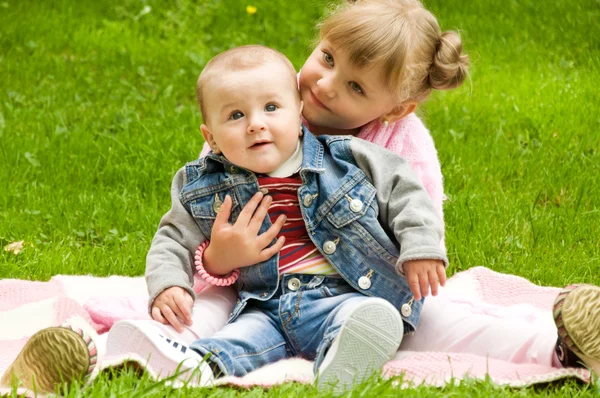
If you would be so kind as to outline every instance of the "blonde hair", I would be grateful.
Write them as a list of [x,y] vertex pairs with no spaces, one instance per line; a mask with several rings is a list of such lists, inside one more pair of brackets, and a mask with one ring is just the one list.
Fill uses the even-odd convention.
[[[219,54],[214,57],[206,64],[197,81],[196,92],[198,106],[205,122],[207,117],[205,112],[204,93],[211,80],[216,79],[222,79],[224,73],[252,69],[264,65],[269,62],[280,62],[288,68],[290,73],[290,80],[291,84],[290,89],[297,91],[297,81],[296,72],[293,65],[286,56],[276,50],[260,45],[246,45],[233,48]],[[300,99],[298,92],[298,101]]]
[[432,89],[445,90],[460,86],[467,76],[469,60],[467,55],[462,52],[462,43],[458,33],[450,31],[442,32],[436,19],[418,0],[362,0],[348,1],[334,9],[320,25],[320,40],[325,40],[348,53],[351,64],[355,67],[364,68],[380,67],[384,84],[390,92],[397,95],[399,104],[410,102],[421,102],[428,96]]

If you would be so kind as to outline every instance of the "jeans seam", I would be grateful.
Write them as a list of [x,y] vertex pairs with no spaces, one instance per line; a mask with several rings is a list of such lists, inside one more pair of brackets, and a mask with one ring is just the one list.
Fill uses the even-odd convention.
[[286,344],[285,342],[281,342],[276,345],[271,346],[260,351],[261,352],[245,353],[241,355],[233,356],[230,357],[233,359],[243,358],[252,356],[257,355],[261,355],[265,354],[265,353],[273,350],[285,345]]

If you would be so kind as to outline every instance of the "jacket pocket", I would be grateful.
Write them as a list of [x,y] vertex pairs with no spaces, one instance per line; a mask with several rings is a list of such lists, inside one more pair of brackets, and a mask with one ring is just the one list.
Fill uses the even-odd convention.
[[341,228],[357,220],[366,214],[371,209],[374,213],[376,219],[378,212],[377,202],[375,201],[376,189],[367,179],[363,174],[364,178],[354,185],[346,184],[333,194],[329,198],[323,205],[326,210],[326,216],[329,222],[336,228]]
[[233,224],[237,218],[241,209],[240,201],[235,191],[232,187],[221,187],[221,189],[208,190],[202,195],[195,196],[185,204],[189,211],[196,221],[206,236],[210,236],[216,216],[226,196],[229,195],[232,200],[232,206],[230,220]]

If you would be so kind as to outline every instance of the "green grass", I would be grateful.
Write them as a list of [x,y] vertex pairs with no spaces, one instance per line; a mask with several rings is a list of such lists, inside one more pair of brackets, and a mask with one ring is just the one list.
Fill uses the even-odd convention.
[[[194,83],[204,63],[216,53],[235,45],[260,43],[282,50],[300,69],[316,33],[314,26],[326,4],[324,0],[299,2],[276,0],[245,2],[237,0],[112,1],[81,2],[62,0],[32,1],[0,0],[0,248],[13,241],[26,240],[25,250],[17,256],[0,249],[0,278],[47,280],[54,274],[143,275],[145,253],[161,216],[169,206],[169,184],[174,171],[198,154],[202,143],[194,97]],[[539,284],[560,286],[572,282],[600,283],[600,89],[600,2],[596,0],[487,1],[431,0],[425,3],[434,11],[445,29],[460,29],[473,64],[470,82],[454,92],[436,93],[418,110],[435,138],[445,176],[447,237],[452,273],[477,265],[524,276]],[[326,396],[307,386],[287,385],[269,390],[240,391],[233,389],[173,391],[124,371],[112,378],[104,377],[82,392],[77,385],[66,396],[152,396],[173,395],[270,397],[294,395]],[[401,392],[407,396],[594,396],[598,390],[569,383],[516,391],[497,387],[486,381],[438,389],[418,388]],[[398,391],[386,384],[354,389],[352,396],[396,395]],[[259,8],[255,16],[245,13],[248,3]]]

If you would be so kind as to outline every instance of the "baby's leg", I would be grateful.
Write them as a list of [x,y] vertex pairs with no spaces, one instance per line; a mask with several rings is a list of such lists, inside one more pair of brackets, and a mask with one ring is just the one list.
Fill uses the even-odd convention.
[[561,367],[555,359],[554,351],[557,338],[557,330],[550,311],[543,311],[531,305],[523,304],[508,307],[488,304],[475,297],[460,297],[455,293],[448,293],[442,289],[438,296],[426,298],[418,328],[414,335],[406,335],[400,347],[400,351],[432,351],[470,353],[517,363],[534,363],[549,366]]
[[320,389],[333,386],[335,393],[341,393],[364,381],[375,372],[380,370],[387,361],[393,357],[397,350],[403,335],[403,323],[397,309],[390,303],[382,299],[348,294],[349,298],[332,311],[323,324],[325,331],[322,341],[317,350],[317,355],[315,361],[315,370],[317,374],[317,384]]
[[189,347],[203,356],[209,355],[209,360],[216,365],[224,375],[243,376],[252,371],[266,365],[288,357],[289,351],[287,344],[279,329],[277,300],[271,300],[275,303],[273,311],[247,307],[235,321],[227,325],[211,337],[196,341]]

